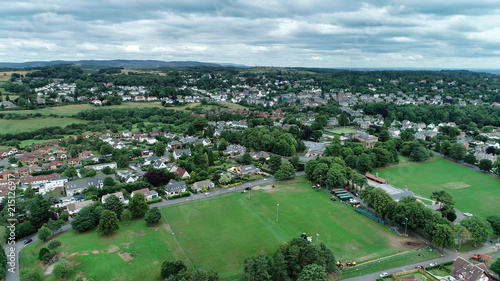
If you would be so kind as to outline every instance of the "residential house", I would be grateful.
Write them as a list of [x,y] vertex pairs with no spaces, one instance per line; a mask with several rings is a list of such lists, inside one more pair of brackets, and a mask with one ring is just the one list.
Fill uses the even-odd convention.
[[120,170],[116,172],[118,173],[117,174],[123,182],[128,183],[134,182],[138,180],[139,178],[140,177],[126,170]]
[[146,201],[148,201],[159,198],[159,193],[153,190],[147,189],[149,188],[145,188],[143,189],[137,190],[132,192],[131,195],[132,199],[133,198],[135,194],[142,193],[144,196]]
[[455,281],[461,280],[466,281],[486,281],[490,280],[491,275],[488,270],[484,263],[482,263],[475,265],[471,263],[465,259],[459,256],[455,260],[453,264],[453,269],[450,274],[448,280]]
[[185,170],[179,167],[180,168],[177,168],[176,172],[179,176],[181,178],[190,178],[190,174]]
[[141,149],[141,156],[144,157],[150,156],[153,155],[153,151],[151,151],[148,149]]
[[58,169],[62,167],[63,162],[58,160],[53,161],[49,162],[49,169]]
[[199,181],[194,183],[191,189],[198,191],[196,192],[201,192],[204,185],[206,189],[214,188],[214,183],[209,180],[205,180],[203,181]]
[[185,181],[178,182],[178,181],[171,179],[167,185],[166,184],[165,189],[167,196],[172,196],[172,195],[184,193],[187,189],[187,185],[186,185]]
[[56,189],[57,188],[63,188],[65,183],[69,182],[68,181],[68,179],[64,177],[60,178],[53,178],[43,184],[42,183],[39,187],[39,191],[38,192],[43,195]]
[[108,197],[113,195],[117,197],[120,201],[122,203],[126,203],[125,197],[124,196],[122,192],[120,191],[121,192],[116,192],[111,194],[107,194],[102,196],[101,201],[103,203],[105,203],[105,201]]
[[162,169],[166,168],[166,166],[164,162],[160,159],[156,159],[158,160],[154,161],[153,165],[152,163],[153,168],[158,169]]
[[270,158],[270,153],[268,153],[264,151],[259,151],[261,152],[253,153],[250,154],[252,157],[253,158],[257,160],[261,158],[266,158],[264,159],[269,160]]
[[360,132],[358,132],[360,131],[353,133],[353,139],[357,140],[362,143],[364,147],[368,148],[372,148],[378,140],[378,137],[372,135],[366,134],[368,133]]
[[53,174],[34,176],[30,176],[21,178],[20,181],[21,188],[25,189],[29,187],[30,184],[33,188],[39,188],[50,182],[51,180],[55,179],[59,179],[60,175],[57,173],[51,173]]
[[29,168],[27,167],[20,167],[19,169],[18,167],[18,172],[20,177],[29,176],[30,174]]
[[77,158],[72,158],[68,159],[67,163],[69,167],[73,167],[81,164],[79,159]]
[[106,167],[110,167],[112,169],[116,169],[117,167],[117,163],[115,162],[112,162],[108,163],[102,163],[98,164],[90,165],[85,166],[85,168],[89,168],[98,171],[100,171]]
[[153,155],[151,156],[149,156],[144,159],[143,165],[150,165],[157,161],[158,160],[160,160],[160,157]]
[[246,148],[243,146],[235,144],[230,144],[232,145],[228,145],[224,151],[223,149],[223,153],[227,155],[234,156],[238,156],[242,155],[246,152]]
[[173,153],[174,155],[174,159],[178,160],[183,154],[186,154],[187,156],[191,156],[191,150],[189,149],[181,149],[179,150],[175,150]]
[[73,215],[77,213],[83,208],[87,206],[91,205],[95,202],[91,200],[86,200],[88,201],[84,201],[72,203],[68,205],[67,206],[67,210],[70,215]]
[[90,186],[95,186],[98,188],[102,188],[104,180],[106,177],[110,177],[114,180],[117,180],[116,179],[115,175],[99,175],[93,178],[86,178],[73,181],[70,181],[65,184],[65,190],[66,196],[73,196],[77,193],[82,193],[84,189]]

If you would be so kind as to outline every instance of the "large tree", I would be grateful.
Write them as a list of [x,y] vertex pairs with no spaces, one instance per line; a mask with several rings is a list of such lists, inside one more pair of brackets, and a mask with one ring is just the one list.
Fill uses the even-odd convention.
[[171,276],[176,276],[183,270],[187,269],[187,268],[184,263],[180,260],[174,261],[170,261],[166,260],[162,262],[160,276],[162,280],[167,278]]
[[160,141],[156,143],[154,149],[154,153],[155,155],[160,157],[164,154],[166,150],[166,146],[165,143]]
[[85,207],[81,209],[71,223],[73,229],[79,232],[83,232],[94,228],[97,224],[96,215],[95,217],[94,211],[95,207],[91,205]]
[[297,281],[326,281],[328,280],[327,275],[325,270],[322,266],[315,264],[310,264],[306,266],[305,266],[302,270],[298,277]]
[[467,150],[464,145],[463,145],[459,143],[454,143],[451,145],[450,152],[450,157],[454,159],[457,162],[464,159],[465,156],[467,152]]
[[247,257],[244,263],[243,276],[244,280],[249,281],[260,281],[271,280],[271,262],[270,258],[264,255],[260,255],[255,258],[251,257]]
[[498,257],[491,265],[490,270],[496,273],[496,274],[500,274],[500,260]]
[[437,246],[442,248],[447,247],[453,245],[454,241],[454,235],[453,230],[451,226],[447,224],[436,224],[434,228],[432,239],[433,243]]
[[148,211],[149,207],[146,202],[145,199],[144,195],[141,193],[136,193],[132,199],[129,205],[129,210],[131,211],[133,219],[134,218],[143,218],[147,211]]
[[494,215],[486,218],[487,222],[489,223],[494,233],[498,238],[500,241],[500,216],[496,215]]
[[277,154],[273,154],[270,156],[269,163],[269,169],[273,172],[274,172],[278,171],[281,165],[281,156]]
[[372,170],[374,166],[372,159],[369,154],[363,153],[359,156],[356,165],[357,170],[364,174],[364,173],[368,172]]
[[485,220],[476,216],[472,217],[468,217],[464,219],[460,222],[461,225],[468,229],[471,235],[471,239],[474,243],[474,247],[476,247],[478,242],[480,243],[485,241],[494,233],[489,223]]
[[28,213],[28,217],[31,223],[36,227],[40,227],[44,223],[48,221],[49,215],[49,209],[51,204],[50,199],[46,198],[47,199],[43,198],[41,194],[37,194],[34,198],[29,200],[27,204]]
[[51,231],[48,227],[44,226],[42,226],[38,231],[38,238],[43,241],[45,242],[50,235],[51,235]]
[[111,211],[115,212],[119,220],[121,217],[121,215],[123,210],[123,206],[119,198],[114,195],[110,195],[105,199],[105,203],[103,205],[104,208]]
[[454,206],[455,202],[451,194],[443,190],[439,190],[441,191],[436,191],[432,192],[431,197],[431,199],[436,199],[440,204],[440,210],[442,210],[445,206],[451,208]]
[[479,165],[478,166],[480,170],[484,172],[488,172],[493,168],[493,164],[491,160],[487,159],[483,159],[479,161]]
[[161,213],[157,207],[153,207],[147,211],[144,218],[148,224],[154,224],[159,222],[161,218]]
[[119,229],[118,220],[116,213],[110,210],[104,210],[101,214],[101,215],[97,229],[97,233],[101,234],[102,235],[107,235],[111,234],[117,230]]
[[334,163],[336,164],[332,164],[327,173],[325,182],[328,187],[333,187],[331,188],[338,187],[342,187],[345,183],[344,168],[338,164]]

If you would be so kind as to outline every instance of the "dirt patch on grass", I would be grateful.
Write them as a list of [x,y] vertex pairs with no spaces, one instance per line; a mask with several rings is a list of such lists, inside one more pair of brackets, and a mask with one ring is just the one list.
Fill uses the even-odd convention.
[[45,268],[44,271],[43,275],[45,276],[49,276],[53,274],[52,273],[54,268],[55,263],[54,263],[50,265]]
[[138,232],[134,231],[128,231],[131,233],[136,235],[137,236],[145,236],[146,234],[144,230]]
[[417,240],[410,240],[412,241],[408,241],[401,243],[402,246],[406,248],[415,249],[421,249],[427,247],[423,243]]
[[119,251],[120,249],[118,246],[114,245],[110,245],[109,250],[108,248],[107,253],[111,253]]
[[372,254],[358,258],[357,261],[359,263],[361,262],[370,260],[379,256],[379,254],[375,253],[373,254]]
[[149,227],[149,229],[153,229],[155,232],[158,231],[158,227],[157,226],[155,227]]
[[84,255],[85,256],[89,255],[89,251],[85,251],[81,253],[80,254],[80,255]]
[[122,260],[128,263],[129,262],[133,260],[135,256],[133,254],[124,252],[123,251],[119,251],[121,252],[118,252],[118,254]]
[[122,246],[124,247],[122,248],[128,249],[133,242],[129,242],[120,244]]
[[91,253],[94,254],[99,254],[99,251],[97,250],[92,250]]
[[471,186],[463,182],[450,182],[443,185],[443,186],[448,189],[460,189],[469,187]]
[[160,263],[158,262],[160,261],[154,261],[153,264],[155,264],[155,265]]

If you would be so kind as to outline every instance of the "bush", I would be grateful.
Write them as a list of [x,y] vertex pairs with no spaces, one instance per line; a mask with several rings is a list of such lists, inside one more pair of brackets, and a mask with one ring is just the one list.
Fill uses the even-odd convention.
[[190,196],[192,194],[189,192],[185,192],[181,194],[178,194],[168,197],[168,199],[174,199],[186,197]]
[[157,202],[162,202],[163,199],[162,198],[158,198],[156,199],[155,199],[148,201],[147,202],[148,206],[150,204],[159,203]]
[[145,215],[145,219],[148,224],[154,224],[159,222],[161,218],[161,214],[158,208],[156,207],[152,207],[154,208],[149,209]]
[[41,280],[41,277],[39,273],[37,272],[32,268],[22,268],[20,272],[20,281],[37,281]]
[[41,248],[38,255],[38,259],[42,261],[46,261],[50,260],[51,256],[51,254],[50,250],[45,247],[44,247],[42,248]]
[[61,260],[54,265],[53,271],[53,275],[58,279],[65,277],[71,273],[72,269],[73,269],[71,264],[67,261],[65,260]]

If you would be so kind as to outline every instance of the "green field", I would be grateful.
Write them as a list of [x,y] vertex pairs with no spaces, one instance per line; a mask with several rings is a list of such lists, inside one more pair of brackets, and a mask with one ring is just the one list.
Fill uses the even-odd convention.
[[[99,280],[133,281],[138,280],[159,280],[160,267],[162,260],[171,259],[177,248],[171,238],[171,234],[165,230],[165,223],[155,227],[148,227],[144,220],[130,221],[128,226],[120,222],[120,229],[116,234],[109,237],[99,237],[95,231],[79,234],[71,230],[57,237],[63,245],[57,250],[63,254],[62,258],[67,259],[75,265],[73,273],[67,280],[75,279],[76,274]],[[20,257],[21,267],[35,267],[41,274],[44,270],[37,259],[40,245],[34,244],[29,246],[21,252]],[[134,255],[132,260],[126,261],[120,257],[119,252],[124,252],[127,258],[129,253]],[[44,280],[53,281],[57,280],[52,276],[44,276]]]
[[456,203],[456,208],[462,211],[485,217],[500,213],[500,179],[462,166],[447,160],[436,157],[425,163],[410,163],[390,168],[377,170],[379,176],[387,179],[391,185],[402,188],[407,185],[409,190],[424,197],[429,198],[433,191],[444,190],[450,193],[453,197]]
[[[303,176],[293,181],[276,183],[277,189],[253,191],[251,195],[238,193],[233,193],[223,196],[163,208],[162,211],[171,228],[191,263],[202,268],[212,268],[219,272],[222,278],[226,280],[238,279],[241,275],[243,262],[246,257],[261,254],[272,255],[279,245],[288,241],[304,232],[313,237],[315,243],[318,239],[332,248],[337,258],[343,260],[355,260],[360,264],[393,255],[411,253],[412,256],[418,257],[414,250],[401,247],[405,239],[388,230],[388,226],[378,224],[355,212],[350,206],[330,201],[328,193],[312,191],[309,185]],[[279,203],[279,222],[277,222],[277,205]],[[401,257],[394,258],[400,261]],[[223,256],[224,262],[220,261]]]
[[31,110],[27,110],[1,111],[0,112],[5,114],[9,113],[20,114],[34,114],[39,113],[43,115],[47,115],[52,114],[63,116],[68,116],[76,114],[81,111],[91,109],[97,109],[102,108],[106,109],[115,108],[139,108],[162,107],[160,102],[125,102],[120,105],[105,106],[101,107],[96,106],[89,104],[77,104],[58,106]]
[[73,118],[64,118],[48,117],[43,118],[33,118],[22,120],[0,119],[0,134],[12,133],[16,133],[30,131],[46,127],[57,126],[65,127],[67,125],[75,123],[79,124],[86,123],[86,121]]
[[337,135],[343,134],[347,134],[352,133],[355,131],[349,128],[339,128],[337,129],[327,130],[326,132],[334,134],[339,134]]

